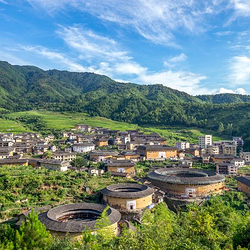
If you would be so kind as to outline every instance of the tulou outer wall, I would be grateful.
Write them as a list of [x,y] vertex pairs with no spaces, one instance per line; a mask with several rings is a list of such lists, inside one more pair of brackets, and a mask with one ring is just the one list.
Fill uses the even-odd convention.
[[119,209],[123,210],[127,210],[127,202],[132,201],[136,201],[136,210],[140,210],[143,209],[152,204],[152,195],[151,195],[144,197],[135,199],[135,198],[130,199],[109,197],[110,196],[104,196],[104,199],[106,203],[110,205],[110,206],[115,208],[119,210]]
[[[82,236],[83,232],[72,233],[64,232],[54,231],[50,230],[51,235],[54,236],[61,238],[67,237],[65,236],[72,238],[70,239],[74,239],[81,240],[82,238]],[[118,223],[115,223],[111,225],[106,227],[108,230],[109,228],[111,232],[112,231],[115,236],[119,235]],[[91,230],[91,234],[98,234],[98,230]]]
[[208,195],[212,192],[213,193],[220,193],[224,190],[225,186],[225,182],[213,183],[204,185],[192,184],[175,184],[158,181],[152,181],[153,184],[159,187],[163,190],[166,191],[167,195],[178,195],[176,196],[185,195],[186,193],[186,188],[195,188],[196,192],[196,196],[204,196]]

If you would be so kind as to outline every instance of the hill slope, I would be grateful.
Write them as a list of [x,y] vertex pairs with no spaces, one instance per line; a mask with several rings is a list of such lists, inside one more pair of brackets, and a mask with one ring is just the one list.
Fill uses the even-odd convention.
[[46,103],[65,103],[70,98],[75,98],[81,94],[91,93],[86,98],[94,99],[104,97],[108,95],[122,95],[127,97],[134,96],[143,98],[146,100],[156,100],[186,102],[201,102],[199,99],[188,94],[159,85],[143,86],[130,83],[119,83],[114,81],[106,76],[99,75],[91,73],[76,73],[65,71],[52,70],[46,71],[33,66],[18,66],[10,65],[9,63],[0,61],[0,105],[5,108],[14,109],[23,109],[28,106],[29,107]]
[[91,73],[76,73],[65,71],[51,70],[45,71],[36,67],[30,66],[13,66],[6,62],[0,62],[0,107],[5,108],[11,111],[18,111],[36,109],[45,109],[53,111],[86,112],[91,115],[104,117],[115,120],[147,126],[165,126],[169,125],[174,126],[197,127],[208,129],[216,131],[221,123],[224,128],[221,133],[227,136],[236,135],[243,135],[249,139],[249,148],[250,146],[249,122],[250,114],[250,97],[230,94],[225,94],[210,96],[201,96],[195,97],[183,92],[169,88],[159,84],[151,85],[141,85],[130,83],[122,83],[116,82],[108,77]]
[[225,93],[225,94],[207,95],[203,95],[195,96],[202,101],[207,102],[205,103],[218,104],[226,103],[230,104],[235,103],[239,103],[250,102],[250,97],[249,95],[245,95],[235,94]]

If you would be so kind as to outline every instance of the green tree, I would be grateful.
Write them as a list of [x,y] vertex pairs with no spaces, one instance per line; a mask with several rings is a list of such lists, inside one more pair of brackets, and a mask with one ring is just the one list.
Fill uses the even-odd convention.
[[51,244],[51,236],[49,232],[46,229],[45,225],[39,221],[38,216],[39,215],[34,212],[34,210],[32,210],[28,217],[22,224],[20,228],[16,233],[16,249],[19,250],[25,250],[44,249],[48,249]]
[[81,156],[77,156],[76,159],[75,159],[71,162],[72,166],[79,168],[85,166],[89,165],[88,164],[88,161],[82,157]]
[[51,158],[53,154],[52,151],[48,150],[46,152],[45,151],[43,155],[46,159],[50,159]]
[[100,218],[98,218],[96,223],[95,226],[97,230],[97,236],[103,240],[105,244],[106,243],[108,242],[114,237],[115,233],[114,230],[110,227],[111,225],[111,223],[108,217],[108,211],[110,208],[108,205],[103,211],[101,214]]
[[221,134],[224,132],[224,126],[222,122],[221,122],[218,127],[217,131],[220,135]]

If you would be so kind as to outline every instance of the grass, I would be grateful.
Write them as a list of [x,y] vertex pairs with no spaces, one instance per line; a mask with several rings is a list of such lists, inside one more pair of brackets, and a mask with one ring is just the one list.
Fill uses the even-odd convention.
[[[159,134],[167,139],[167,144],[174,145],[178,141],[188,141],[191,143],[197,143],[199,135],[210,134],[215,134],[215,132],[207,130],[195,128],[171,127],[141,127],[135,124],[131,124],[123,122],[114,121],[106,118],[100,117],[92,117],[85,113],[54,112],[48,111],[41,110],[37,111],[30,111],[13,113],[6,115],[7,118],[12,119],[25,116],[35,117],[39,117],[43,122],[47,129],[53,129],[63,131],[69,130],[73,128],[77,124],[86,124],[92,126],[98,126],[106,128],[115,129],[123,131],[130,129],[139,129],[143,131],[154,132]],[[228,139],[217,135],[213,138],[216,140]],[[14,123],[18,125],[25,131],[29,129],[28,127],[25,128],[22,124]],[[12,125],[13,121],[10,121],[10,129],[13,129]],[[0,131],[2,131],[2,127],[0,125]]]
[[22,124],[11,120],[1,119],[0,120],[0,132],[3,133],[13,133],[15,134],[25,132],[31,131],[29,129],[24,127]]
[[[36,207],[47,205],[56,206],[54,205],[65,204],[75,202],[98,202],[98,195],[99,191],[108,185],[126,181],[124,178],[116,178],[106,175],[99,177],[93,177],[84,172],[66,171],[68,172],[49,171],[43,168],[34,168],[30,166],[2,166],[0,169],[0,188],[1,192],[0,199],[0,222],[10,218],[21,213],[22,210],[27,210]],[[84,189],[88,186],[90,190],[87,194]]]
[[245,167],[240,167],[238,171],[239,174],[244,175],[250,175],[250,166],[243,166]]

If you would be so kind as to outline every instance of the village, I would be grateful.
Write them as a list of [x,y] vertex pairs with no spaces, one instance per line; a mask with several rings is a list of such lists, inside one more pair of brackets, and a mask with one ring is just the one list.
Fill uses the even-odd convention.
[[[192,144],[186,141],[178,141],[175,146],[168,146],[166,139],[155,133],[144,132],[137,129],[124,131],[115,130],[99,127],[92,127],[82,124],[77,124],[71,131],[61,132],[59,139],[53,135],[41,136],[35,133],[11,134],[0,134],[0,166],[11,166],[18,165],[63,172],[70,171],[85,172],[90,176],[101,176],[108,173],[110,176],[122,178],[122,182],[110,185],[99,191],[102,197],[99,203],[74,203],[57,206],[38,207],[34,208],[39,213],[39,219],[52,234],[59,236],[69,234],[73,237],[80,237],[85,227],[95,231],[95,221],[104,210],[106,205],[109,205],[108,215],[110,219],[113,232],[117,235],[124,224],[133,229],[131,222],[140,223],[144,211],[152,208],[161,202],[165,201],[171,210],[176,211],[180,207],[193,202],[199,205],[214,194],[220,194],[229,189],[226,184],[228,179],[234,178],[237,182],[237,190],[241,191],[250,197],[250,178],[239,174],[239,170],[250,163],[250,152],[243,152],[244,140],[240,137],[234,137],[230,140],[224,141],[213,141],[212,135],[199,136],[197,144]],[[31,210],[26,210],[18,218],[17,225],[21,225],[25,218],[30,214]],[[145,164],[149,168],[140,168]]]

